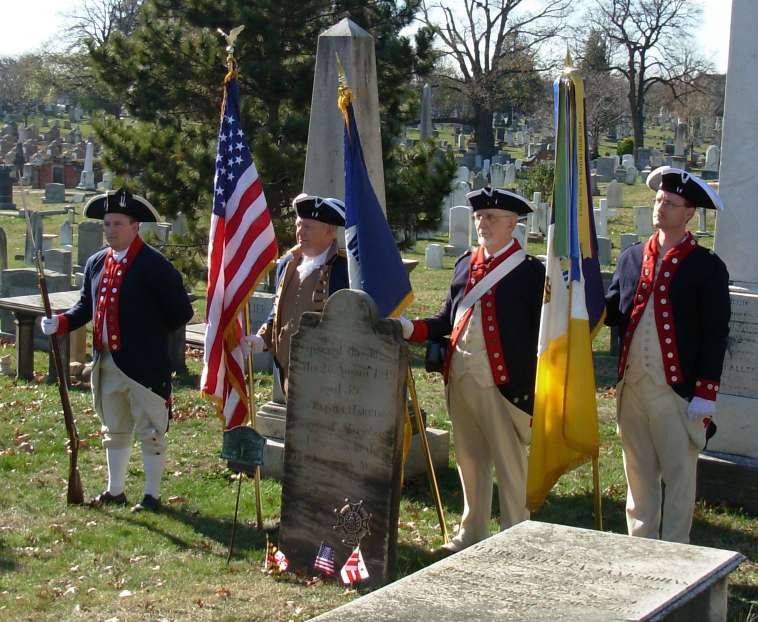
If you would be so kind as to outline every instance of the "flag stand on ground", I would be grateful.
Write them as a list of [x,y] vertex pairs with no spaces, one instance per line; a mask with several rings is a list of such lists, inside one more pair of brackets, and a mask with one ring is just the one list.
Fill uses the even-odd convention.
[[[407,270],[404,266],[390,227],[383,213],[370,180],[364,158],[352,104],[352,93],[347,84],[345,73],[338,56],[339,90],[338,105],[344,120],[345,205],[346,209],[345,233],[350,287],[364,291],[369,294],[376,304],[381,318],[398,317],[414,298]],[[432,491],[437,509],[443,539],[447,543],[447,532],[436,477],[415,391],[412,374],[409,366],[407,380],[417,419],[417,426]],[[404,408],[404,459],[411,442],[411,428],[409,415]]]
[[[241,126],[237,65],[234,55],[234,42],[242,29],[241,25],[226,35],[228,55],[215,165],[213,205],[209,235],[207,304],[206,311],[207,328],[205,337],[204,366],[201,381],[201,392],[213,399],[224,425],[225,438],[254,418],[253,399],[252,357],[248,357],[249,374],[246,383],[245,358],[240,345],[249,297],[273,265],[278,252],[274,231],[261,183]],[[259,528],[262,528],[259,469],[256,469],[256,506]],[[237,509],[230,545],[229,558],[232,553],[236,528]],[[242,476],[240,472],[237,496],[237,508]]]
[[595,381],[592,354],[592,336],[603,325],[604,301],[591,199],[582,77],[571,66],[571,59],[567,55],[565,71],[554,82],[556,141],[556,159],[551,221],[548,234],[547,271],[540,329],[532,436],[527,483],[527,506],[532,512],[539,508],[554,485],[562,474],[586,462],[592,461],[595,502],[596,526],[602,530],[598,466],[599,441]]

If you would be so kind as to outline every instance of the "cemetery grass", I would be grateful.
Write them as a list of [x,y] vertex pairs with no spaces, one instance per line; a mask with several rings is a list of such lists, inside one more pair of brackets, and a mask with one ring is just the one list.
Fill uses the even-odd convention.
[[[264,531],[256,530],[253,483],[244,479],[234,558],[226,565],[237,483],[218,456],[222,429],[210,405],[198,395],[199,357],[190,351],[188,376],[176,379],[174,419],[171,423],[169,461],[163,483],[164,512],[132,514],[125,508],[94,509],[65,506],[67,461],[57,389],[44,383],[41,375],[28,384],[0,377],[0,475],[4,484],[0,502],[0,620],[228,620],[304,620],[340,605],[360,595],[335,584],[290,576],[275,578],[260,572],[267,537],[276,542],[281,490],[278,482],[262,480]],[[748,559],[731,578],[729,620],[747,621],[751,604],[758,602],[758,520],[738,511],[697,504],[693,543],[741,551]],[[425,481],[407,482],[401,498],[397,574],[403,577],[439,559],[433,551],[442,543],[433,500]],[[600,463],[605,529],[624,534],[624,481],[619,443],[615,431],[612,379],[601,379],[598,392],[601,438]],[[562,477],[534,519],[588,528],[594,528],[591,468],[586,465]],[[87,389],[74,387],[71,394],[83,444],[80,454],[80,469],[87,498],[104,489],[106,474],[98,425]],[[445,258],[446,270],[430,271],[423,266],[424,241],[407,257],[421,260],[412,277],[416,298],[406,314],[410,317],[437,312],[448,288],[453,258]],[[420,400],[430,425],[449,430],[441,376],[423,371],[423,350],[413,346],[410,354]],[[462,499],[451,448],[449,467],[437,473],[449,532],[453,533],[461,517]],[[132,503],[139,499],[143,477],[139,450],[134,448],[125,492]],[[256,399],[259,404],[270,397],[271,377],[262,373],[256,377]],[[35,370],[45,369],[47,355],[36,353]],[[497,529],[497,501],[493,502],[492,531]],[[0,346],[0,355],[13,353],[11,346]],[[597,343],[607,350],[607,336]]]

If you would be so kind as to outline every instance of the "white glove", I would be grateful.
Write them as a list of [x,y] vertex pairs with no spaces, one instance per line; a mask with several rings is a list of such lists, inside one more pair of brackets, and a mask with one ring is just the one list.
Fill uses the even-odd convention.
[[57,332],[59,325],[59,319],[56,314],[49,318],[44,316],[41,318],[40,325],[42,332],[47,336],[55,334]]
[[260,353],[267,349],[264,339],[260,336],[256,334],[251,335],[246,335],[241,338],[239,346],[246,357],[250,354]]
[[709,400],[696,396],[694,396],[689,404],[687,411],[687,416],[689,420],[693,420],[701,419],[714,413],[715,411],[715,401]]
[[402,330],[402,335],[404,339],[408,340],[412,335],[414,331],[414,327],[412,321],[403,316],[398,316],[397,321],[401,324]]

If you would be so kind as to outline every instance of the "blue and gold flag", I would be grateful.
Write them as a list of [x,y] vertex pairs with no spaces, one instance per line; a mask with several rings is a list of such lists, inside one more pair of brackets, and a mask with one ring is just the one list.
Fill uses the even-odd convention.
[[396,317],[409,305],[413,298],[409,277],[388,224],[371,183],[365,162],[352,104],[352,94],[344,83],[339,86],[338,104],[344,119],[344,150],[346,219],[345,230],[350,288],[363,290],[370,295],[376,304],[381,318]]

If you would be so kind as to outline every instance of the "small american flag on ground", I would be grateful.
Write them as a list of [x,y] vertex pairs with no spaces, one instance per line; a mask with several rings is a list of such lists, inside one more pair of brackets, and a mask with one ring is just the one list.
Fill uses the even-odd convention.
[[368,578],[369,575],[359,547],[356,547],[340,571],[340,575],[343,583],[352,585]]
[[218,139],[214,183],[214,197],[209,236],[208,261],[207,322],[204,356],[204,367],[201,382],[202,391],[215,399],[226,430],[242,425],[247,417],[247,394],[244,371],[244,357],[238,345],[242,332],[241,312],[254,289],[271,267],[278,251],[274,231],[261,182],[240,124],[240,109],[236,71],[230,71],[225,78],[225,94]]
[[314,569],[321,572],[327,576],[334,576],[336,572],[335,561],[335,551],[331,546],[322,542],[314,562]]

